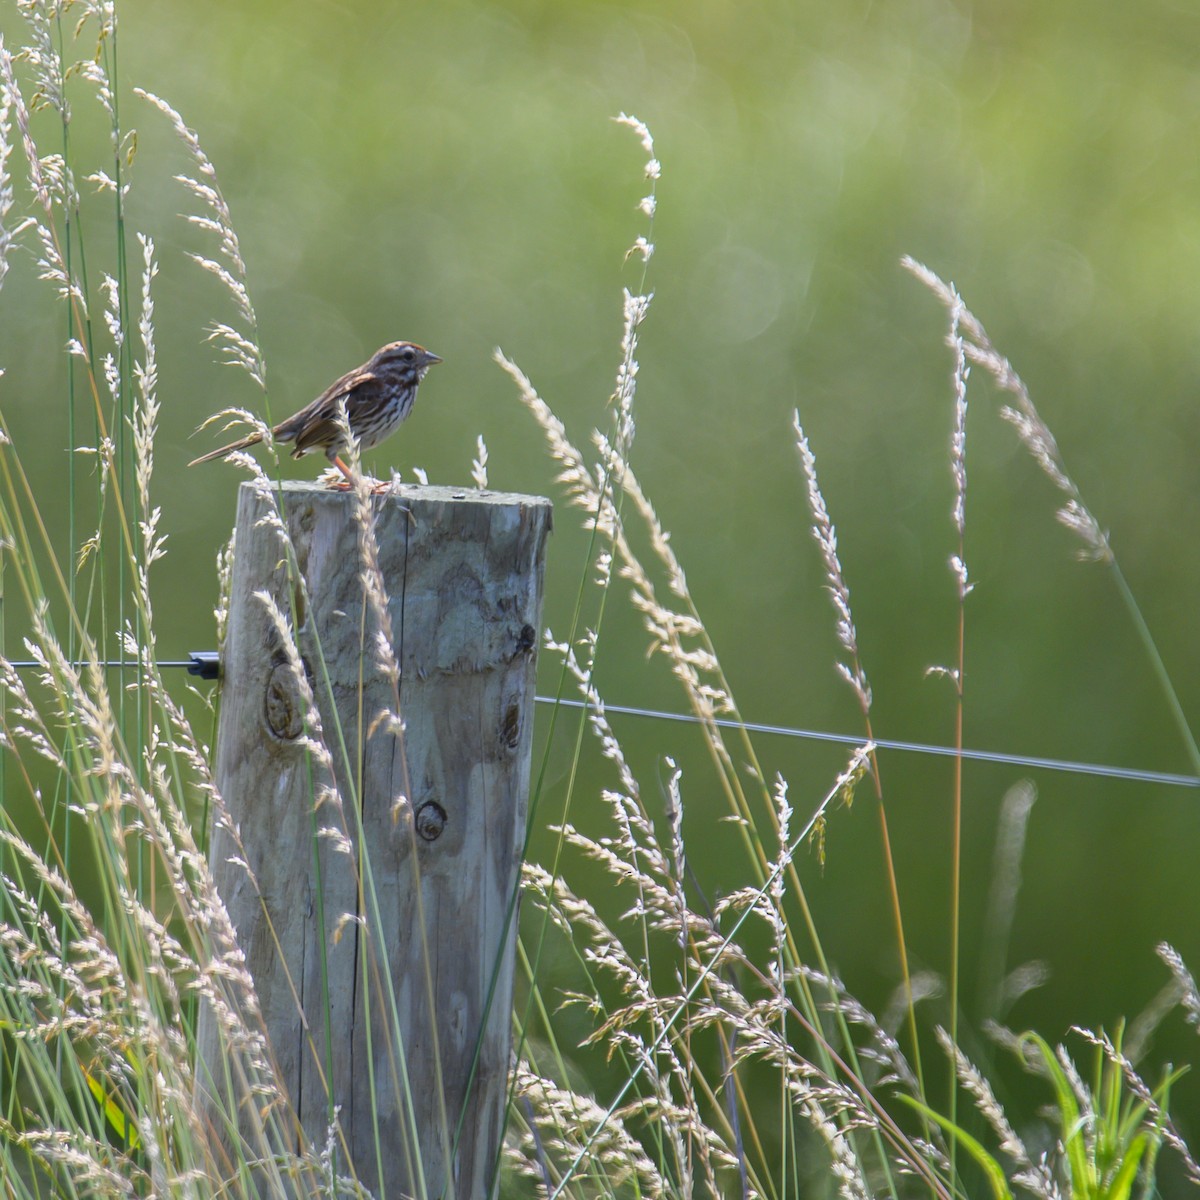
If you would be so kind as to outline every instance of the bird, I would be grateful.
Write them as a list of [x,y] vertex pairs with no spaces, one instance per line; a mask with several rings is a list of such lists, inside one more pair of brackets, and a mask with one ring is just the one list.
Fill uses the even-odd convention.
[[[354,479],[341,455],[346,449],[345,427],[338,417],[339,402],[345,405],[346,423],[362,451],[373,448],[393,433],[412,411],[419,384],[430,367],[443,361],[439,356],[412,342],[400,341],[385,344],[362,365],[340,377],[311,402],[272,429],[273,440],[290,445],[292,457],[299,458],[313,450],[321,450],[353,487]],[[224,457],[262,442],[263,434],[259,431],[195,458],[189,466]]]

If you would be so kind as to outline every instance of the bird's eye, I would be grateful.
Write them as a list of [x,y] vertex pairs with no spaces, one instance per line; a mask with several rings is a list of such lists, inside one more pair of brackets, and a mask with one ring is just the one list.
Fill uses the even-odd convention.
[[403,359],[407,362],[412,362],[415,357],[415,350],[411,347],[406,347],[402,354]]

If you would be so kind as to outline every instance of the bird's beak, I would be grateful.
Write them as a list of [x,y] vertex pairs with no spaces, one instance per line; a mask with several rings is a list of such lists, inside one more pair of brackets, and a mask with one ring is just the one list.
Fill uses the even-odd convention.
[[443,360],[440,356],[428,351],[424,351],[426,365],[434,365],[443,362]]

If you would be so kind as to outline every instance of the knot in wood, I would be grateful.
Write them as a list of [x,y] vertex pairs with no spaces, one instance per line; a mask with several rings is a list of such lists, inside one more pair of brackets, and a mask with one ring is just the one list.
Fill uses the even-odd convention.
[[447,822],[447,814],[440,804],[433,800],[424,802],[417,811],[415,816],[416,830],[423,840],[431,842],[437,840],[444,830]]
[[520,741],[521,730],[520,709],[518,704],[514,699],[507,707],[502,718],[500,728],[500,737],[504,746],[511,750],[516,749]]
[[295,740],[303,733],[304,725],[301,691],[293,669],[286,663],[277,663],[272,669],[267,681],[264,699],[264,718],[270,731],[281,740]]

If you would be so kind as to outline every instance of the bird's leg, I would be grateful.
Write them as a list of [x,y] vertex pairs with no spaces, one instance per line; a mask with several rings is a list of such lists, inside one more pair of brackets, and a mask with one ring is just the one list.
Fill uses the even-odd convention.
[[356,482],[354,475],[346,464],[339,455],[334,455],[331,460],[333,464],[342,474],[345,478],[345,483],[340,482],[335,485],[340,489],[349,489],[354,487]]

